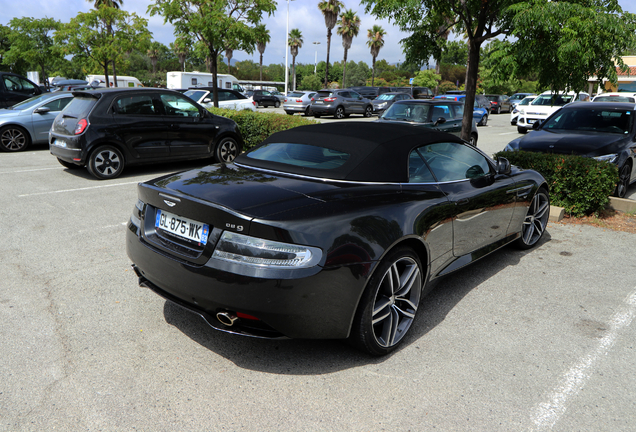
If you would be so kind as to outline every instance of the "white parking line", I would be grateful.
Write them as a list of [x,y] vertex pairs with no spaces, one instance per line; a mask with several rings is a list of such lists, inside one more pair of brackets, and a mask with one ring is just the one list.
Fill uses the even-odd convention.
[[18,197],[26,197],[43,195],[52,194],[81,191],[88,190],[103,188],[121,186],[125,185],[136,184],[141,181],[132,181],[134,182],[129,182],[112,184],[108,184],[96,186],[81,188],[52,191],[28,194],[18,195]]
[[627,306],[615,314],[609,322],[609,331],[599,342],[595,350],[578,361],[562,378],[560,385],[556,387],[550,395],[547,402],[542,402],[536,409],[532,420],[536,426],[536,431],[545,431],[550,430],[564,413],[567,407],[568,401],[577,394],[584,387],[592,372],[591,369],[599,359],[608,354],[613,346],[620,331],[630,325],[636,313],[636,290],[625,299]]
[[508,133],[503,133],[497,134],[501,136],[503,135],[518,134],[518,132],[506,132]]
[[26,170],[10,171],[0,172],[0,174],[8,174],[19,173],[32,172],[48,170],[58,170],[62,167],[51,167],[53,168],[48,168],[34,169]]

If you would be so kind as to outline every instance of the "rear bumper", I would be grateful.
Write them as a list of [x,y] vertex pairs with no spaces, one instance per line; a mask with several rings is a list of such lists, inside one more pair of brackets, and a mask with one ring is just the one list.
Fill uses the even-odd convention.
[[331,115],[335,113],[336,107],[335,105],[322,105],[312,104],[311,107],[312,112],[316,114],[331,114]]
[[[82,166],[85,164],[86,158],[85,152],[80,148],[74,148],[76,144],[66,139],[59,138],[54,136],[50,136],[49,141],[49,149],[51,154],[64,161]],[[66,143],[66,146],[60,145],[60,142]]]
[[290,112],[304,112],[306,109],[308,105],[302,106],[304,105],[292,105],[284,104],[283,107],[284,110]]
[[[130,221],[126,233],[126,246],[128,255],[133,263],[141,285],[151,289],[163,297],[202,316],[213,327],[223,331],[251,336],[271,338],[287,337],[296,338],[334,339],[348,337],[352,320],[367,279],[359,276],[368,272],[369,263],[326,269],[318,269],[317,273],[296,279],[272,279],[244,276],[214,268],[210,262],[203,265],[194,265],[174,258],[160,251],[139,237],[139,228]],[[230,327],[224,326],[215,318],[217,313],[226,311],[258,317],[259,321],[245,319]]]

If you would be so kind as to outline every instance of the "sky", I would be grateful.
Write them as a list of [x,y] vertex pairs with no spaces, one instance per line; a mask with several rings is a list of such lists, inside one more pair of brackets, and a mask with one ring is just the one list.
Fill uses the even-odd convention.
[[[320,0],[290,0],[289,5],[289,29],[298,28],[302,33],[304,42],[296,59],[297,63],[313,64],[317,56],[318,61],[326,60],[327,46],[327,31],[322,14],[317,6]],[[365,13],[358,0],[341,0],[347,9],[353,9],[361,19],[360,34],[354,39],[348,54],[348,60],[365,62],[370,65],[372,58],[366,43],[367,39],[367,29],[378,23],[386,30],[385,45],[381,50],[377,60],[384,59],[391,64],[404,62],[405,57],[399,41],[407,35],[386,20],[378,20],[374,17]],[[35,18],[51,17],[66,23],[79,12],[87,12],[92,6],[94,1],[77,0],[0,0],[0,24],[7,25],[11,18],[29,16]],[[284,64],[288,0],[277,0],[278,8],[273,16],[264,18],[264,23],[270,32],[271,41],[266,48],[263,61],[266,65],[274,63]],[[155,40],[167,45],[174,41],[173,27],[169,23],[165,24],[161,16],[151,16],[146,12],[149,4],[155,3],[149,0],[123,0],[123,9],[129,12],[134,12],[148,20],[148,26]],[[333,31],[330,55],[331,62],[342,60],[344,55],[341,37],[337,36],[335,27]],[[245,52],[235,50],[232,61],[252,60],[258,63],[260,54],[256,51],[251,55]],[[636,0],[619,0],[619,4],[626,11],[636,13]]]

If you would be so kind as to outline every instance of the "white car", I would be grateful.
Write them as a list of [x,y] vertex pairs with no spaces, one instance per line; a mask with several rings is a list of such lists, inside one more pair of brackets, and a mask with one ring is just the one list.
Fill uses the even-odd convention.
[[619,102],[636,103],[636,93],[628,92],[614,92],[612,93],[603,93],[599,94],[592,99],[593,102]]
[[524,107],[530,104],[530,102],[534,100],[537,96],[538,95],[529,95],[524,98],[520,101],[518,103],[514,104],[514,109],[510,112],[511,118],[511,125],[516,126],[519,115],[519,110]]
[[[230,109],[239,111],[246,110],[256,111],[256,103],[250,98],[248,98],[235,90],[223,89],[218,89],[219,108]],[[210,87],[200,87],[187,90],[184,94],[206,108],[210,108],[214,106],[213,101],[213,89]]]
[[524,134],[529,130],[531,130],[535,122],[544,120],[563,106],[571,102],[582,101],[589,101],[589,94],[582,92],[578,93],[573,91],[567,92],[555,92],[547,91],[537,97],[527,106],[519,108],[519,115],[517,121],[517,129],[519,133]]

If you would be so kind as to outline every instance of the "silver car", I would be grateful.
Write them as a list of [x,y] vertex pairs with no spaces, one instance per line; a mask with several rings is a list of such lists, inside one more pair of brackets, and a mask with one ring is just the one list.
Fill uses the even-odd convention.
[[292,115],[295,113],[304,113],[304,115],[308,116],[313,114],[311,108],[311,99],[317,92],[305,91],[293,91],[289,92],[283,103],[283,108],[288,115]]
[[48,143],[48,134],[52,124],[57,115],[73,98],[72,92],[55,92],[38,95],[18,103],[8,108],[0,109],[0,150],[13,152],[26,150],[32,144]]

